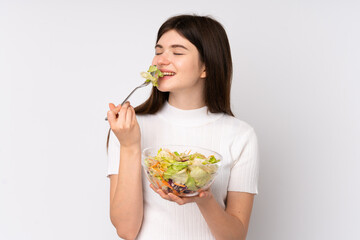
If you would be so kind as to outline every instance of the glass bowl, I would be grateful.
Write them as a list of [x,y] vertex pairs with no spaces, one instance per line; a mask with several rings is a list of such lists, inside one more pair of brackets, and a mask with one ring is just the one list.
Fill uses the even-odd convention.
[[142,166],[149,181],[156,189],[161,189],[166,193],[173,193],[178,196],[183,197],[190,197],[198,195],[201,191],[206,190],[211,186],[222,165],[222,156],[216,152],[201,147],[181,145],[162,145],[164,146],[151,147],[147,148],[142,151]]

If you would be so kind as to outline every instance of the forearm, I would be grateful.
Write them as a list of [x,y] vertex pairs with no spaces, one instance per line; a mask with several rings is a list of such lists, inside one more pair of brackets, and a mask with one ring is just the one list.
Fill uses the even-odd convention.
[[229,240],[233,239],[240,240],[246,240],[246,230],[244,226],[240,220],[234,216],[231,215],[224,210],[217,202],[213,196],[206,201],[197,204],[212,233],[217,240]]
[[130,238],[136,237],[137,234],[141,226],[143,215],[143,195],[142,188],[141,165],[141,151],[140,146],[129,148],[121,147],[120,154],[120,163],[117,184],[113,199],[111,199],[110,215],[112,223],[116,228],[119,235],[126,236]]

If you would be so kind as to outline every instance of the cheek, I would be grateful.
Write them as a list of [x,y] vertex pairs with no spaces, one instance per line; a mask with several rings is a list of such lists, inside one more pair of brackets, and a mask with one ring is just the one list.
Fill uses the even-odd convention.
[[193,70],[197,67],[193,65],[195,64],[196,66],[196,63],[190,59],[181,59],[181,61],[176,61],[178,62],[174,63],[178,69],[182,69],[186,71],[183,71],[188,74],[193,72]]
[[181,64],[181,68],[183,69],[187,69],[186,74],[190,76],[195,75],[197,75],[199,70],[199,66],[197,61],[186,61],[188,62],[184,62]]

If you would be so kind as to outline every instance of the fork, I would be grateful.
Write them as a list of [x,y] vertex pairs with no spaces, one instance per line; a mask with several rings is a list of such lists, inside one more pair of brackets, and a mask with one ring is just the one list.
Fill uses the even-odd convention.
[[[150,84],[152,82],[150,81],[145,81],[144,83],[138,86],[134,89],[133,90],[123,101],[121,104],[122,105],[126,102],[133,93],[138,89],[146,86]],[[154,77],[155,76],[155,72],[151,72],[150,74]],[[105,117],[105,121],[108,121],[108,119],[109,118]],[[118,115],[119,114],[115,115],[118,116]]]

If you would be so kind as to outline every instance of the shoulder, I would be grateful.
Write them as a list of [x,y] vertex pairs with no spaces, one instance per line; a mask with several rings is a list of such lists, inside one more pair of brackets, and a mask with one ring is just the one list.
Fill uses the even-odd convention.
[[248,123],[233,116],[227,115],[229,114],[224,114],[224,115],[219,123],[235,136],[241,136],[246,135],[252,132],[254,132],[254,128]]

